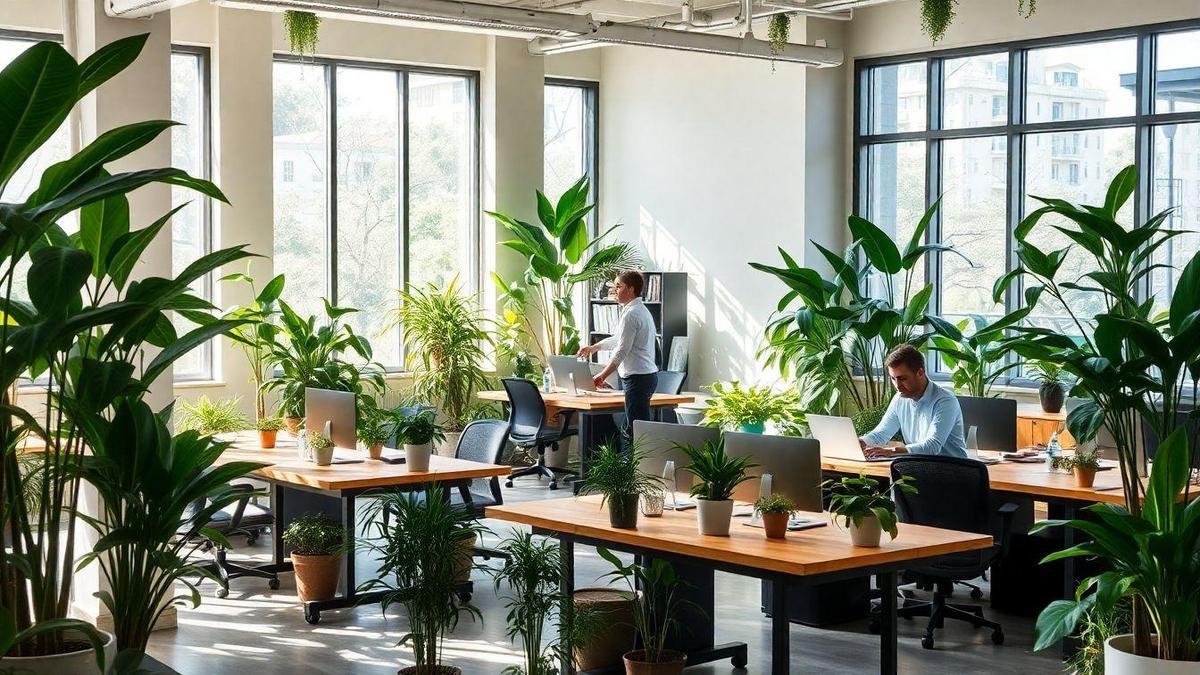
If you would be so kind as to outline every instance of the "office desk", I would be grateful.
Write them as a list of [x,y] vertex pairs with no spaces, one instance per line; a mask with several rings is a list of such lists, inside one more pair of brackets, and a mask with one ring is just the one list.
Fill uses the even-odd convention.
[[[728,537],[699,536],[694,512],[667,511],[659,518],[639,518],[637,531],[612,528],[599,496],[545,500],[486,508],[486,517],[529,525],[537,533],[558,537],[563,556],[563,592],[571,593],[574,585],[573,550],[575,543],[601,546],[665,560],[705,565],[713,569],[770,580],[780,589],[792,577],[815,583],[874,573],[882,593],[880,673],[891,674],[897,671],[896,572],[916,561],[935,558],[952,553],[989,548],[993,542],[990,536],[902,524],[899,537],[875,549],[851,546],[848,533],[832,526],[789,533],[786,540],[768,540],[758,528],[741,527],[736,520]],[[772,626],[771,673],[777,675],[789,672],[790,628],[786,591],[772,593]],[[735,666],[747,665],[746,645],[739,643],[717,645],[710,639],[711,648],[689,654],[688,666],[731,657]],[[574,672],[569,658],[563,664],[563,673]]]
[[[275,521],[272,531],[273,562],[259,569],[274,573],[291,571],[292,567],[281,539],[283,532],[294,518],[309,513],[324,513],[343,523],[354,536],[361,530],[356,518],[356,496],[377,488],[410,491],[424,490],[434,483],[446,487],[445,498],[450,499],[450,489],[457,488],[465,504],[471,505],[469,486],[472,479],[506,475],[512,470],[510,466],[486,464],[436,455],[430,457],[430,470],[426,472],[409,471],[407,465],[368,460],[360,463],[319,466],[299,459],[295,440],[281,431],[277,447],[270,450],[259,447],[257,436],[246,433],[240,434],[232,447],[223,454],[217,462],[244,461],[269,462],[267,466],[253,472],[249,476],[270,482],[271,488],[271,507]],[[344,555],[341,594],[330,600],[305,602],[305,619],[311,624],[319,623],[321,610],[344,608],[377,601],[382,593],[358,594],[356,590],[354,547]]]

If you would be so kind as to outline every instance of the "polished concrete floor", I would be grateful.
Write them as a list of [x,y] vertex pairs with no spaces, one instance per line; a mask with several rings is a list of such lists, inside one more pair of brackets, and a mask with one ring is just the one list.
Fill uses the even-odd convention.
[[[228,598],[216,599],[212,584],[203,585],[204,601],[196,610],[180,609],[177,629],[155,632],[148,648],[151,655],[184,675],[238,673],[261,675],[304,673],[390,674],[412,663],[409,649],[395,646],[407,627],[399,607],[384,617],[377,605],[324,613],[320,625],[308,626],[298,603],[291,575],[283,575],[279,591],[270,591],[263,579],[244,578],[233,581]],[[901,673],[1059,673],[1063,669],[1053,652],[1032,653],[1032,619],[1008,616],[986,610],[1004,624],[1007,641],[1002,647],[992,645],[989,632],[951,621],[937,636],[937,647],[930,652],[919,645],[925,620],[900,621],[899,661]],[[465,620],[445,642],[446,662],[461,667],[466,675],[494,675],[519,662],[520,652],[505,636],[505,611],[485,571],[476,571],[474,604],[483,612],[483,623]],[[688,669],[688,674],[769,673],[770,620],[759,612],[759,583],[756,579],[717,574],[717,642],[744,641],[749,645],[750,662],[746,669],[734,669],[727,661]],[[790,673],[878,673],[878,637],[867,632],[864,621],[819,630],[793,624]],[[576,585],[593,585],[608,566],[591,548],[577,547]],[[550,492],[530,477],[505,490],[507,500],[524,500],[567,496],[566,490]],[[265,561],[271,556],[269,538],[249,548],[242,546],[230,553],[232,558]],[[512,526],[498,521],[484,521],[492,531],[485,543],[495,544]],[[370,561],[359,560],[359,580],[371,575]]]

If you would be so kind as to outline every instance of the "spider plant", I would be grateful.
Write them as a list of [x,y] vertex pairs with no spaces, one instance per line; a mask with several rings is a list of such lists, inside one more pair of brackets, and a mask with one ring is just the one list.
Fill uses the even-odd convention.
[[696,477],[697,481],[691,488],[691,495],[700,499],[711,501],[730,501],[736,486],[753,478],[747,474],[747,470],[756,466],[749,456],[733,457],[727,454],[723,438],[716,441],[707,441],[701,446],[677,445],[676,447],[687,455],[692,462],[684,469]]
[[249,428],[250,424],[246,416],[239,410],[240,398],[211,400],[205,395],[201,395],[194,401],[181,400],[178,404],[177,431],[195,431],[204,435],[210,435],[235,432]]
[[579,495],[602,494],[602,505],[607,503],[612,524],[617,527],[632,528],[636,526],[638,499],[644,495],[656,495],[662,492],[662,478],[641,470],[640,465],[649,452],[637,442],[632,442],[628,451],[623,451],[618,444],[607,444],[600,447],[592,460],[580,487]]

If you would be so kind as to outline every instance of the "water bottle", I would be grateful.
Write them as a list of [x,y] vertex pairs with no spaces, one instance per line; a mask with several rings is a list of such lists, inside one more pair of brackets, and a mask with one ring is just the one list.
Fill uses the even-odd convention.
[[1047,444],[1047,456],[1046,463],[1047,471],[1054,471],[1054,460],[1062,454],[1062,449],[1059,440],[1059,430],[1055,429]]
[[542,392],[548,394],[552,392],[552,382],[551,373],[549,367],[543,371],[542,386]]

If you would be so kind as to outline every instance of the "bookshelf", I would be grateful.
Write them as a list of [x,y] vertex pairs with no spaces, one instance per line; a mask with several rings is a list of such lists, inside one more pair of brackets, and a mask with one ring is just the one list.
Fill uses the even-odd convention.
[[[643,301],[654,320],[657,337],[656,360],[660,368],[664,370],[673,338],[687,336],[687,311],[688,277],[686,272],[642,271],[646,278],[646,286]],[[609,336],[616,330],[620,308],[616,301],[607,298],[608,281],[594,284],[589,295],[586,319],[588,334],[586,340],[590,344]],[[607,362],[607,352],[601,351],[591,357],[595,362]]]

